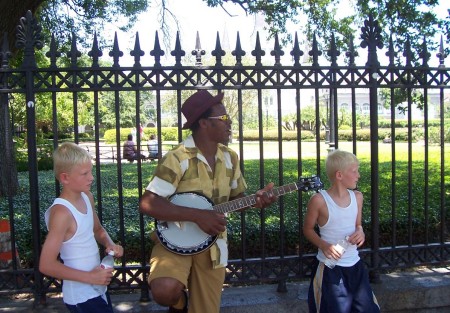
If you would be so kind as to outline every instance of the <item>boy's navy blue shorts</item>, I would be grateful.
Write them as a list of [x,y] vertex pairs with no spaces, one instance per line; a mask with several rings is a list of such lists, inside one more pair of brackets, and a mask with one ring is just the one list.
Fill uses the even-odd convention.
[[101,296],[94,298],[90,299],[86,302],[73,305],[66,304],[66,306],[70,312],[75,313],[114,313],[112,306],[109,294],[107,291],[105,295],[106,300]]
[[361,259],[356,264],[351,267],[346,267],[336,266],[332,269],[326,267],[323,263],[319,262],[313,269],[313,275],[309,289],[308,299],[309,313],[354,313],[358,312],[371,313],[379,313],[380,309],[369,282],[369,277]]

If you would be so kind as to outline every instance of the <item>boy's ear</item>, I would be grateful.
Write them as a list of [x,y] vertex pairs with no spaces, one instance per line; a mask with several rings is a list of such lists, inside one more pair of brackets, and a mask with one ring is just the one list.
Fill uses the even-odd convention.
[[338,170],[337,172],[336,170],[335,177],[338,181],[339,180],[342,178],[342,172]]
[[58,179],[59,177],[58,181],[59,180],[61,184],[65,184],[68,180],[69,175],[67,174],[69,173],[63,172],[61,174],[60,172]]

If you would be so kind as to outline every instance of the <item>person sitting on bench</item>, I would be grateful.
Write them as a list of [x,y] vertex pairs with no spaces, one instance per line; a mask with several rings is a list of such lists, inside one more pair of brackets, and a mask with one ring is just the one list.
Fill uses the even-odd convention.
[[158,142],[155,135],[153,134],[151,134],[148,143],[149,158],[152,159],[157,159],[158,157]]
[[139,153],[133,140],[133,138],[132,134],[129,134],[123,146],[123,158],[129,161],[130,162],[134,162],[134,160],[142,159],[146,160],[146,156],[140,153]]

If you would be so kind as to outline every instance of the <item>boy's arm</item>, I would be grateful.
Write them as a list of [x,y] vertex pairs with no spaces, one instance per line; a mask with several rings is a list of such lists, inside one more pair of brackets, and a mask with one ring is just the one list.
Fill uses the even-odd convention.
[[90,200],[92,208],[94,222],[94,226],[93,228],[94,234],[96,241],[106,248],[106,252],[114,251],[114,257],[118,258],[122,256],[124,251],[122,245],[116,245],[112,240],[107,232],[101,224],[99,220],[98,216],[95,210],[93,195],[89,192],[88,196]]
[[41,252],[39,264],[39,270],[44,274],[58,279],[78,281],[89,284],[104,285],[109,285],[112,275],[112,269],[105,270],[98,267],[89,272],[77,270],[69,267],[65,265],[58,260],[58,256],[63,242],[73,220],[71,213],[64,206],[56,205],[51,209],[51,213],[49,221],[49,231]]
[[363,199],[363,195],[362,193],[358,191],[354,191],[357,203],[358,210],[357,217],[355,223],[355,232],[351,235],[349,236],[349,240],[352,244],[356,244],[359,247],[361,247],[365,241],[365,236],[362,225],[362,215]]
[[314,228],[316,224],[323,225],[325,224],[328,218],[327,214],[328,210],[324,199],[321,194],[314,194],[308,203],[304,223],[303,232],[305,236],[310,242],[321,250],[327,258],[331,258],[338,259],[341,257],[341,253],[335,249],[334,244],[329,243],[322,239],[316,232]]
[[326,256],[334,253],[330,249],[334,250],[333,245],[325,241],[319,236],[315,230],[316,224],[320,224],[320,222],[323,218],[323,210],[326,209],[326,204],[324,200],[322,195],[317,193],[312,196],[308,203],[303,228],[303,232],[306,238],[314,245],[323,251]]

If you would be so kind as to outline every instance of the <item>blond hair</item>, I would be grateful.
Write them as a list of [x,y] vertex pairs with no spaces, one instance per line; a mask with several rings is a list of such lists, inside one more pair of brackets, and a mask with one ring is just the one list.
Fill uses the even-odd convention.
[[59,175],[64,172],[70,172],[75,166],[91,162],[92,158],[86,150],[71,142],[62,143],[54,152],[53,157],[54,173],[56,178],[59,179]]
[[334,182],[336,171],[343,171],[351,165],[356,164],[360,164],[357,158],[354,154],[349,152],[336,149],[328,154],[326,161],[326,173],[328,178],[330,182]]

